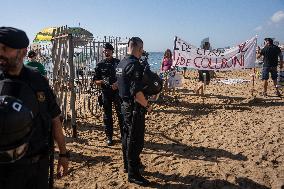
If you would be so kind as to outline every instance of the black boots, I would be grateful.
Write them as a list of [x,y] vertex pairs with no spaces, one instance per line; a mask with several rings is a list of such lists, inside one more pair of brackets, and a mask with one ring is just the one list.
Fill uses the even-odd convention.
[[151,183],[149,181],[142,176],[140,175],[134,175],[132,176],[128,176],[128,180],[130,183],[134,183],[142,186],[147,186]]

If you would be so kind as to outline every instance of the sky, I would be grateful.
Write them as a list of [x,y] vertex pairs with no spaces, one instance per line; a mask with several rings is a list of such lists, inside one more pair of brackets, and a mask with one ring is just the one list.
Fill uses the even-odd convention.
[[151,52],[162,52],[168,48],[173,49],[174,37],[177,36],[194,45],[199,46],[202,39],[209,37],[212,48],[219,48],[227,46],[234,46],[251,38],[258,34],[258,44],[261,45],[265,37],[272,37],[281,42],[279,43],[284,43],[284,0],[138,0],[49,0],[11,0],[11,1],[1,1],[1,7],[0,26],[10,26],[22,29],[26,32],[31,41],[34,38],[37,32],[44,28],[54,26],[64,26],[66,25],[71,27],[80,26],[93,33],[94,36],[109,36],[128,37],[139,36],[144,42],[144,50]]

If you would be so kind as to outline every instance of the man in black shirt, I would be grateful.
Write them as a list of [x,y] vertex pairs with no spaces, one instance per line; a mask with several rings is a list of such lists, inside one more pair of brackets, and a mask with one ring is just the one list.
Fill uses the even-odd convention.
[[[59,155],[57,171],[60,171],[63,167],[63,175],[66,175],[68,170],[68,155],[65,144],[65,138],[59,117],[61,112],[59,107],[56,102],[56,98],[47,81],[40,73],[27,67],[23,66],[23,61],[26,54],[29,41],[24,31],[10,27],[0,27],[0,96],[5,96],[9,95],[21,100],[23,104],[33,110],[32,131],[30,136],[27,141],[27,151],[23,156],[15,161],[5,162],[1,162],[4,160],[13,159],[14,153],[8,153],[13,150],[16,154],[18,150],[16,145],[14,149],[10,149],[7,151],[1,151],[0,156],[0,188],[9,189],[19,188],[26,189],[34,188],[35,189],[44,189],[48,188],[49,160],[49,148],[54,147],[49,145],[53,139],[57,142],[60,153]],[[10,127],[6,124],[12,120],[4,120],[9,118],[1,117],[0,123],[0,133],[3,134],[3,129]],[[16,126],[24,123],[17,123],[17,117],[13,117]],[[5,135],[8,141],[13,135],[13,132],[10,136]],[[25,93],[27,88],[23,85],[28,86],[30,93]],[[19,133],[14,133],[16,138]],[[34,106],[29,106],[32,104],[37,104]],[[20,137],[18,140],[21,141]]]
[[107,138],[107,143],[109,146],[114,144],[112,139],[113,135],[113,128],[112,107],[112,103],[114,103],[116,112],[118,119],[120,130],[121,136],[122,138],[123,117],[121,113],[121,100],[119,96],[116,76],[116,72],[115,70],[120,60],[115,58],[113,58],[113,52],[114,48],[113,47],[110,43],[106,43],[104,47],[104,53],[106,58],[97,64],[95,70],[95,76],[94,74],[93,80],[96,84],[102,87],[103,102],[104,116],[104,121],[105,131]]
[[271,76],[271,77],[276,90],[276,94],[279,96],[281,96],[281,95],[277,87],[277,73],[278,59],[279,56],[280,60],[280,69],[282,69],[283,65],[283,56],[279,47],[273,44],[273,40],[270,38],[265,38],[265,47],[258,53],[257,58],[260,58],[262,55],[264,64],[263,63],[262,78],[263,82],[264,80],[263,87],[263,93],[261,93],[265,96],[267,96],[267,90],[269,75],[270,72]]
[[124,121],[122,144],[124,165],[124,172],[128,172],[128,181],[134,183],[141,185],[148,185],[150,182],[141,176],[139,168],[141,168],[141,161],[139,156],[143,149],[144,144],[145,122],[145,113],[146,111],[150,112],[152,108],[149,106],[148,101],[145,97],[143,91],[143,85],[142,81],[144,68],[143,67],[139,60],[141,58],[143,51],[143,42],[139,37],[134,37],[130,39],[128,46],[129,50],[129,56],[125,57],[119,64],[116,71],[117,77],[118,82],[119,94],[123,101],[122,106],[122,110]]

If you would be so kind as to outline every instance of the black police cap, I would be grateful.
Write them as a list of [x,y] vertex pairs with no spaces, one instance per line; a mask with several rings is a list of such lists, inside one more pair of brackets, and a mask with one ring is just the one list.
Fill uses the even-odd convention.
[[11,48],[18,49],[27,48],[29,44],[29,40],[25,32],[19,29],[11,27],[0,27],[0,43],[2,43],[7,46]]
[[105,43],[104,48],[104,49],[108,49],[113,51],[114,50],[113,46],[109,43]]

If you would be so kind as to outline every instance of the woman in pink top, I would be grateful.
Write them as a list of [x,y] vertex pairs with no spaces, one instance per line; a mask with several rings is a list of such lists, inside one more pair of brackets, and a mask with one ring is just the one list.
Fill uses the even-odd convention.
[[172,63],[172,54],[170,49],[167,49],[164,54],[164,55],[161,66],[161,72],[163,73],[164,81],[164,91],[167,92],[168,90],[168,74],[171,69]]
[[164,57],[162,62],[161,69],[162,72],[166,72],[170,70],[172,65],[172,54],[170,49],[167,49],[164,54]]

